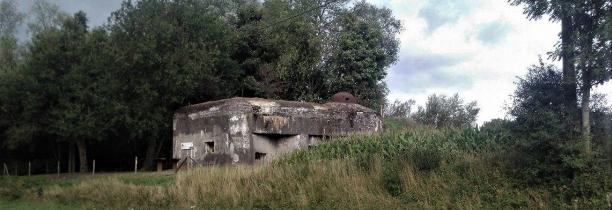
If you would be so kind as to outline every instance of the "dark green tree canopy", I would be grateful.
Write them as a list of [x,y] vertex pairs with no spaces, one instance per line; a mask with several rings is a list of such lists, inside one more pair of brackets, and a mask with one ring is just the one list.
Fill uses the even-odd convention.
[[[191,0],[154,0],[124,1],[119,9],[113,12],[101,28],[88,28],[86,15],[80,12],[70,16],[45,0],[37,0],[31,9],[32,17],[29,26],[32,37],[27,43],[24,56],[13,58],[16,71],[2,75],[0,87],[0,131],[3,145],[11,145],[10,149],[30,145],[54,145],[58,159],[63,147],[78,147],[81,164],[88,162],[86,150],[94,145],[105,147],[116,145],[128,146],[119,150],[124,154],[144,156],[146,166],[162,151],[169,151],[168,140],[172,134],[172,116],[177,107],[236,96],[319,102],[325,102],[337,91],[350,91],[360,99],[360,103],[375,109],[383,103],[387,91],[384,80],[387,68],[397,60],[399,42],[396,37],[402,27],[389,9],[376,7],[365,2],[306,0],[291,1],[285,0],[256,1],[252,0],[213,1]],[[15,11],[3,9],[1,16],[16,19],[14,15],[2,15]]]

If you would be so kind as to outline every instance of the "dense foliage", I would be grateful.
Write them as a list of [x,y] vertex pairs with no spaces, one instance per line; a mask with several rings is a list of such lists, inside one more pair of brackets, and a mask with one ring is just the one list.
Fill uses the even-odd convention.
[[[606,193],[610,188],[604,178],[610,171],[612,165],[607,164],[604,160],[610,160],[610,141],[610,127],[601,129],[612,122],[612,117],[608,105],[602,104],[600,100],[596,100],[598,105],[590,112],[594,116],[599,116],[592,123],[600,128],[594,130],[594,136],[598,136],[593,145],[594,150],[590,153],[585,153],[583,148],[586,142],[582,140],[572,121],[568,120],[571,110],[567,108],[562,97],[557,97],[563,90],[561,72],[553,66],[541,63],[531,67],[528,74],[517,82],[513,105],[510,111],[513,121],[500,122],[499,126],[505,126],[504,133],[509,133],[513,141],[506,153],[508,159],[505,165],[508,173],[514,177],[517,182],[528,186],[541,185],[559,187],[567,191],[563,199],[572,199],[576,197],[583,197],[600,196]],[[590,182],[600,180],[598,184]]]
[[0,35],[2,70],[0,88],[0,144],[3,158],[68,160],[68,169],[73,172],[77,148],[81,171],[87,171],[92,156],[121,162],[136,156],[145,157],[144,167],[151,166],[154,157],[169,156],[172,113],[180,106],[236,96],[322,102],[338,91],[351,91],[362,104],[375,108],[383,103],[386,92],[384,80],[387,68],[396,61],[399,43],[396,37],[402,27],[389,9],[376,7],[363,1],[350,4],[346,1],[325,2],[313,0],[294,1],[278,0],[265,1],[145,0],[123,2],[121,8],[111,14],[104,27],[88,28],[86,13],[80,12],[69,16],[55,6],[42,0],[36,1],[31,12],[33,17],[28,24],[32,38],[19,47],[14,36],[16,27],[23,23],[23,14],[17,13],[15,1],[4,0],[0,6]]
[[[543,0],[507,0],[514,5],[524,5],[524,13],[531,19],[538,19],[548,14],[551,20],[561,22],[560,41],[555,51],[550,54],[556,58],[561,58],[563,63],[560,83],[563,87],[562,95],[564,107],[569,113],[566,120],[575,125],[575,129],[580,128],[582,144],[582,152],[590,156],[594,150],[592,145],[591,92],[593,86],[604,83],[612,78],[612,30],[612,2],[608,0],[571,0],[565,1]],[[581,96],[579,101],[577,96]]]
[[405,124],[412,125],[416,124],[428,126],[434,128],[476,128],[476,120],[480,110],[477,105],[476,101],[466,103],[456,94],[452,96],[440,95],[433,94],[428,97],[424,106],[418,106],[417,110],[413,112],[413,106],[416,104],[414,100],[401,101],[397,100],[392,103],[386,104],[384,112],[384,115],[392,120],[404,123]]
[[514,97],[514,105],[509,113],[515,118],[513,132],[520,140],[517,145],[515,161],[516,165],[512,170],[525,181],[536,183],[551,181],[547,179],[571,178],[585,166],[578,162],[580,153],[577,131],[572,129],[571,121],[566,121],[571,112],[565,105],[563,99],[557,96],[563,92],[560,73],[554,66],[541,63],[532,67],[526,77],[519,80]]

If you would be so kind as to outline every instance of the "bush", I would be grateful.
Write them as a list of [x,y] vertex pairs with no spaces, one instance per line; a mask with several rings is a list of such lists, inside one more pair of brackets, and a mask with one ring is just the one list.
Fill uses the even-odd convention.
[[2,187],[0,187],[0,199],[13,200],[19,199],[23,197],[24,191],[25,186],[23,181],[12,177],[6,177],[2,176],[1,178],[0,176],[0,182],[2,185]]
[[592,161],[581,155],[579,137],[576,127],[574,118],[576,109],[571,107],[566,107],[565,98],[558,97],[564,94],[561,73],[554,65],[541,64],[532,66],[525,78],[519,78],[514,96],[514,103],[509,112],[515,119],[511,134],[517,139],[508,156],[508,170],[519,182],[531,185],[542,184],[567,183],[578,174],[589,171]]

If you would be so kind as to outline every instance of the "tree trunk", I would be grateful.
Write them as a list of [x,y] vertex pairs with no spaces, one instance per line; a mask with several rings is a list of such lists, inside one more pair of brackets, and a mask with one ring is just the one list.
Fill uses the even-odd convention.
[[56,140],[54,140],[53,148],[54,154],[54,156],[56,160],[60,160],[61,154],[60,155],[61,149],[61,148],[58,141]]
[[153,166],[154,160],[155,159],[157,155],[156,152],[157,144],[158,144],[157,140],[150,140],[152,141],[148,141],[146,153],[145,155],[145,159],[141,168],[142,170],[146,170],[151,168]]
[[575,35],[575,30],[573,27],[573,20],[570,14],[566,14],[561,20],[561,44],[562,50],[561,55],[563,62],[562,61],[563,81],[563,87],[565,95],[564,96],[567,108],[573,110],[577,108],[577,98],[576,94],[577,86],[576,80],[575,59],[575,51],[574,47]]
[[163,147],[163,142],[159,142],[157,148],[156,148],[154,157],[159,157],[160,155],[160,153]]
[[587,75],[584,75],[584,81],[582,93],[582,102],[581,106],[582,118],[582,138],[584,142],[585,150],[586,155],[590,155],[592,150],[591,147],[591,134],[590,111],[591,113],[590,106],[590,97],[591,87],[590,80]]
[[61,154],[61,146],[60,142],[56,140],[55,144],[56,142],[57,154],[56,159],[59,163],[60,162],[62,157]]
[[611,169],[612,169],[612,114],[610,114],[609,116],[605,118],[604,123],[605,134],[606,144],[606,153],[605,153],[604,157],[608,162],[608,168]]
[[69,142],[71,143],[68,143],[68,161],[67,159],[68,164],[67,165],[69,174],[70,173],[74,173],[75,171],[75,157],[74,150],[75,152],[75,147],[73,142]]
[[80,172],[83,173],[88,171],[87,151],[87,149],[86,144],[84,140],[78,140],[76,143],[78,148],[79,156],[80,168]]

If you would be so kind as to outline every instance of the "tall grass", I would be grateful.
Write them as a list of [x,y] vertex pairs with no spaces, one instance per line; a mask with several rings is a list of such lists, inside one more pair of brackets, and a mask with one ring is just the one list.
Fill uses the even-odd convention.
[[[580,202],[562,200],[549,189],[516,187],[504,173],[496,158],[499,139],[492,139],[474,130],[437,130],[422,129],[410,131],[395,132],[369,136],[352,136],[325,142],[310,150],[298,152],[273,162],[252,166],[245,165],[204,167],[179,173],[174,182],[166,185],[141,185],[115,177],[88,179],[74,185],[45,187],[39,196],[23,196],[32,199],[38,199],[65,204],[76,204],[86,207],[153,209],[195,208],[200,209],[450,209],[501,209],[518,208],[529,209],[588,208],[607,208],[606,203]],[[606,198],[596,198],[601,202]]]
[[[407,164],[392,169],[382,158],[373,158],[370,169],[365,170],[352,160],[337,160],[295,165],[284,165],[266,164],[253,167],[245,166],[229,166],[202,168],[185,172],[178,175],[175,184],[168,187],[142,186],[124,183],[115,178],[84,181],[80,184],[65,188],[53,187],[45,190],[44,199],[65,204],[78,204],[88,207],[99,207],[120,209],[131,208],[161,209],[186,208],[209,209],[448,209],[551,208],[555,205],[542,191],[530,189],[516,189],[511,186],[499,170],[495,170],[485,165],[478,157],[467,158],[454,166],[442,164],[439,169],[428,171],[421,171]],[[389,187],[388,181],[397,178],[398,189]]]
[[404,159],[425,167],[428,164],[436,165],[443,160],[451,160],[456,157],[465,154],[472,154],[497,151],[501,143],[496,139],[483,134],[474,129],[464,129],[460,130],[454,129],[417,129],[415,130],[407,130],[383,133],[376,135],[357,135],[330,140],[315,147],[314,149],[306,151],[300,151],[279,161],[279,163],[292,163],[346,158],[357,158],[370,157],[377,155],[387,159]]

